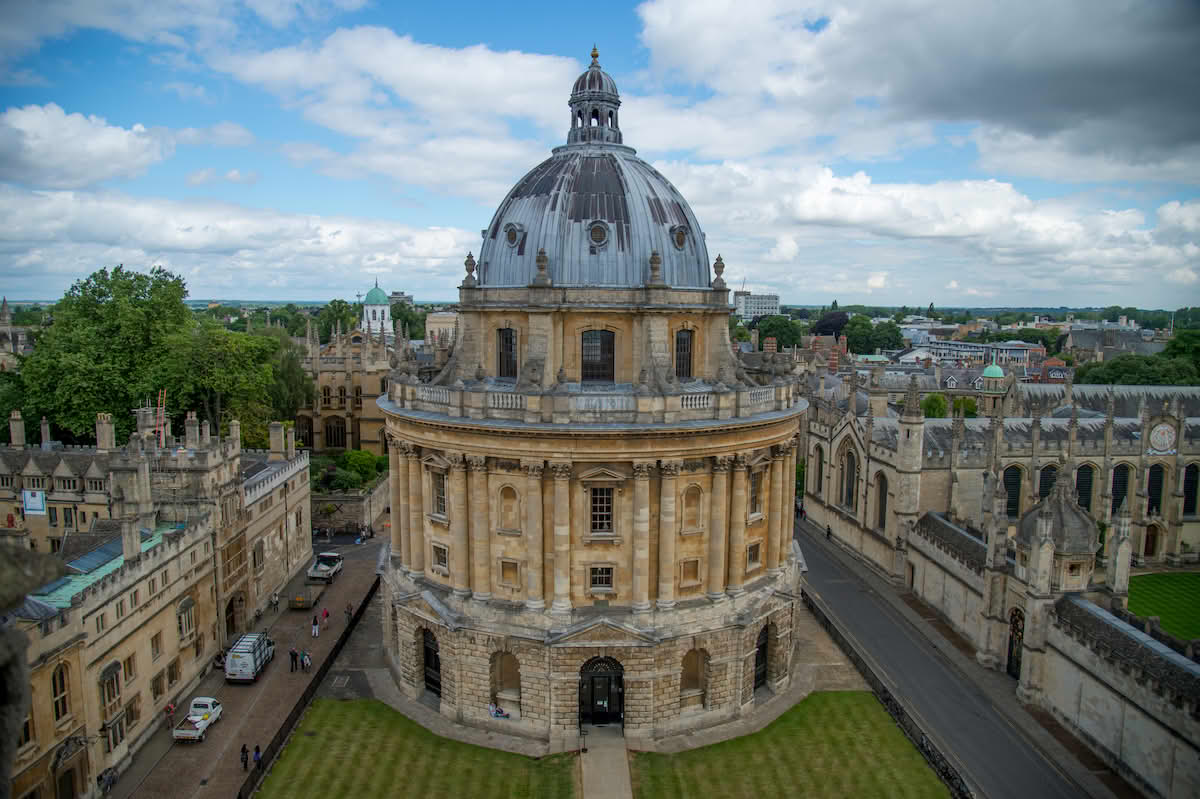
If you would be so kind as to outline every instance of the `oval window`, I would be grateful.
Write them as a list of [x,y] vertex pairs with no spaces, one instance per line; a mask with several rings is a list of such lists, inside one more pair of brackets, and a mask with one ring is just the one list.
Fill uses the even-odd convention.
[[516,243],[517,239],[517,233],[515,229],[510,227],[506,233],[506,239],[508,244],[512,245]]
[[674,243],[677,248],[681,249],[685,246],[687,237],[685,228],[677,228],[674,233]]
[[590,237],[593,244],[599,245],[604,243],[607,238],[607,232],[605,228],[602,224],[594,224],[591,228],[590,233]]

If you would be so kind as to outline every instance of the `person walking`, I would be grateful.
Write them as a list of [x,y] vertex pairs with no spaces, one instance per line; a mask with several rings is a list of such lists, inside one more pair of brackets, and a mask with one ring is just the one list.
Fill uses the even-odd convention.
[[243,771],[248,771],[248,762],[249,752],[247,746],[243,744],[240,751],[240,757],[241,763],[243,767]]
[[826,534],[827,541],[831,540],[832,530],[831,531],[831,526],[827,523]]
[[352,620],[353,616],[353,607],[351,603],[347,603],[344,613],[345,613],[347,626],[349,626]]
[[260,747],[256,744],[253,754],[253,758],[256,769],[261,768],[261,756]]
[[289,649],[290,667],[290,672],[296,671],[298,666],[298,651],[294,646]]
[[308,672],[311,670],[312,662],[310,653],[306,651],[303,656],[303,663],[304,671]]
[[322,627],[328,627],[329,612],[327,607],[324,607],[322,611]]
[[319,620],[317,615],[314,615],[312,623],[312,627],[311,636],[318,639],[320,630]]

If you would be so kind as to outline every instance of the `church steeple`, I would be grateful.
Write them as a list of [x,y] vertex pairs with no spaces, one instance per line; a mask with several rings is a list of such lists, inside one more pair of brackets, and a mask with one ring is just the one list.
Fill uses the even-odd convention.
[[598,51],[594,46],[591,52],[591,63],[586,71],[575,81],[569,101],[571,112],[571,127],[568,137],[568,144],[600,142],[619,144],[623,142],[618,123],[620,100],[615,81],[601,67],[598,61]]

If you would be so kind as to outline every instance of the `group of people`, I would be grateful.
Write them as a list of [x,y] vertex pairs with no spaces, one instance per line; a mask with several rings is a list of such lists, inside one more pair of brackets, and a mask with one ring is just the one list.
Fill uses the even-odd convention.
[[290,667],[290,671],[293,672],[299,670],[303,672],[308,672],[311,668],[312,662],[310,653],[305,650],[297,650],[294,646],[289,649]]
[[[250,758],[250,753],[246,745],[243,744],[240,751],[240,758],[244,771],[248,771],[248,762]],[[255,745],[252,756],[255,768],[258,769],[261,765],[262,756],[261,755],[260,746]]]

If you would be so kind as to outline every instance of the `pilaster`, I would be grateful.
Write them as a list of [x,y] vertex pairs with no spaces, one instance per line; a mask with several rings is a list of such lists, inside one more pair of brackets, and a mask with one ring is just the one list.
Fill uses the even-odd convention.
[[570,573],[570,481],[572,468],[570,463],[557,462],[550,464],[554,485],[554,568],[555,580],[552,612],[565,614],[571,612]]
[[632,577],[633,587],[633,597],[632,608],[635,613],[642,613],[650,611],[649,590],[649,515],[650,511],[649,492],[649,483],[652,463],[637,462],[633,464],[634,484],[633,544],[634,564]]
[[453,545],[450,560],[451,582],[454,595],[464,598],[470,596],[470,565],[469,526],[467,500],[467,464],[463,454],[448,452],[447,456],[451,463],[449,493],[451,538]]
[[408,530],[409,534],[410,576],[420,576],[424,574],[425,562],[424,522],[421,471],[419,452],[415,447],[406,444],[403,449],[404,457],[407,462],[408,498],[406,505],[409,516]]
[[743,583],[745,573],[746,559],[745,545],[747,460],[745,455],[739,454],[734,457],[732,480],[732,493],[728,564],[727,593],[731,596],[738,596],[744,592]]
[[784,455],[781,447],[773,447],[770,475],[770,500],[767,539],[766,566],[768,574],[774,576],[780,573],[781,528],[783,523],[783,475]]
[[485,601],[491,598],[491,562],[487,480],[487,458],[480,456],[471,456],[467,460],[470,469],[471,495],[470,499],[471,519],[472,585],[473,597],[478,600]]
[[725,599],[726,552],[728,547],[727,532],[728,506],[727,502],[728,474],[731,462],[729,458],[718,457],[713,459],[711,500],[709,520],[708,575],[708,598],[715,601]]
[[658,609],[669,609],[675,605],[675,555],[678,533],[676,521],[676,486],[680,463],[676,461],[665,461],[660,464],[659,547],[658,588],[657,605]]

